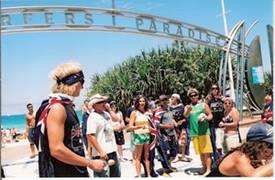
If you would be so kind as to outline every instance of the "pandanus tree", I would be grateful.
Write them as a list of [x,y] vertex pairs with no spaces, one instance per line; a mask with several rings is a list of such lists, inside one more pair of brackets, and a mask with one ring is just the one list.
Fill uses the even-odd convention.
[[265,87],[265,90],[266,94],[272,94],[273,80],[272,73],[268,72],[266,72],[264,78],[265,76],[265,85],[264,83]]
[[204,94],[207,94],[212,83],[216,83],[218,80],[218,75],[220,55],[220,51],[203,47],[195,47],[189,46],[187,47],[180,43],[176,42],[170,47],[154,49],[148,52],[142,51],[140,55],[126,59],[120,64],[115,66],[102,74],[93,74],[91,80],[91,86],[87,95],[88,97],[95,93],[99,93],[107,95],[112,99],[118,102],[119,107],[124,111],[128,107],[130,106],[134,97],[139,94],[143,94],[147,97],[151,97],[156,100],[161,94],[171,95],[173,93],[177,93],[181,95],[185,104],[188,99],[186,95],[187,91],[190,87],[194,87]]

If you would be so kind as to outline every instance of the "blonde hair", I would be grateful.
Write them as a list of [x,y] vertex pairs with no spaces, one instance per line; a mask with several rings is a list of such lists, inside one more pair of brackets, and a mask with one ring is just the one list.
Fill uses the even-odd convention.
[[62,93],[73,96],[72,95],[76,90],[76,83],[72,85],[67,85],[62,83],[58,85],[57,83],[57,79],[61,79],[67,76],[78,72],[81,71],[81,68],[79,63],[75,62],[68,62],[57,66],[50,74],[50,78],[54,80],[55,80],[55,82],[51,87],[52,94],[53,93]]

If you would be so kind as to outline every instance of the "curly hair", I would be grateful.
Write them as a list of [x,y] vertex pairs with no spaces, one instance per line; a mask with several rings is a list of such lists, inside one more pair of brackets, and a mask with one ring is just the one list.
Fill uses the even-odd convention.
[[135,110],[139,110],[139,101],[142,97],[145,101],[145,108],[144,106],[145,111],[148,111],[149,105],[148,101],[146,97],[142,95],[138,95],[135,99],[134,105],[135,109]]
[[[261,141],[260,142],[254,141],[249,141],[242,144],[242,145],[233,149],[228,152],[228,154],[230,154],[236,151],[239,151],[245,154],[246,156],[250,161],[251,165],[255,168],[256,168],[262,165],[262,159],[259,158],[259,154],[265,150],[263,149],[267,149],[271,147],[270,146],[267,142]],[[223,158],[225,158],[224,156]]]

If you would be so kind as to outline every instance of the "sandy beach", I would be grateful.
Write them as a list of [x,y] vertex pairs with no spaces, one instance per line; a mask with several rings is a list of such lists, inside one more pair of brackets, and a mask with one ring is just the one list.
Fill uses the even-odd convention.
[[6,143],[1,149],[1,164],[4,165],[18,160],[24,158],[29,157],[31,152],[30,151],[29,144],[28,140],[22,140],[18,142],[8,143]]

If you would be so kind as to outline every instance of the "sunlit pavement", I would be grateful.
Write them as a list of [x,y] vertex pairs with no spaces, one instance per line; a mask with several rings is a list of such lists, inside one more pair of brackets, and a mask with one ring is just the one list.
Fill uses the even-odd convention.
[[[5,164],[5,163],[2,164],[5,172],[6,177],[31,177],[35,178],[38,177],[38,158],[37,155],[34,159],[30,159],[29,157],[24,158],[11,162]],[[171,177],[196,176],[202,176],[198,174],[200,170],[201,172],[201,166],[200,159],[198,155],[195,155],[192,144],[191,142],[190,152],[190,156],[187,156],[193,160],[189,162],[178,161],[172,164],[173,167],[177,168],[177,172],[173,172],[168,175],[170,176],[164,175],[162,175],[161,171],[161,166],[160,162],[156,159],[155,160],[155,169],[157,173],[161,174],[159,177]],[[132,157],[131,153],[129,150],[129,142],[127,145],[127,142],[124,146],[124,158],[129,159],[129,160],[122,162],[120,162],[121,168],[121,178],[134,178],[136,174],[134,165],[132,161],[128,161],[133,158]],[[92,170],[89,170],[90,176],[94,176]]]

